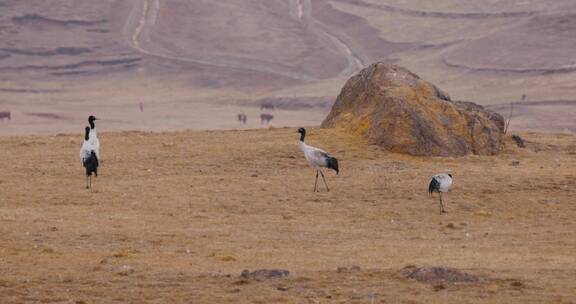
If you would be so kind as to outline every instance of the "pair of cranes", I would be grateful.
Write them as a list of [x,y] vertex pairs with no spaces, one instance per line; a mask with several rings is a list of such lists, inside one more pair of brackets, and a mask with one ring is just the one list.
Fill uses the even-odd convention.
[[[316,179],[314,189],[315,193],[317,190],[318,172],[320,172],[327,191],[329,191],[328,185],[326,183],[324,175],[321,169],[322,167],[335,170],[338,175],[339,172],[338,160],[330,155],[324,150],[308,145],[304,142],[306,131],[303,127],[298,130],[301,135],[299,143],[299,146],[310,165],[316,169]],[[449,191],[451,189],[453,178],[451,174],[443,173],[432,176],[429,186],[429,195],[435,192],[439,192],[440,214],[446,213],[443,205],[442,194]]]
[[99,150],[100,144],[97,135],[94,121],[98,119],[91,115],[88,119],[89,125],[85,127],[85,134],[83,143],[80,150],[80,159],[86,171],[86,188],[91,189],[91,178],[92,174],[97,177],[97,172],[99,164],[100,155]]
[[[80,152],[80,158],[86,171],[86,188],[91,190],[91,180],[92,174],[96,177],[99,164],[100,155],[99,151],[100,145],[99,140],[97,137],[94,121],[98,119],[91,115],[88,119],[89,126],[86,126],[84,140]],[[306,128],[299,128],[297,133],[300,133],[299,147],[303,153],[305,158],[316,171],[314,188],[314,192],[318,191],[317,186],[319,173],[321,176],[327,191],[330,191],[321,168],[333,169],[339,175],[339,167],[338,160],[330,155],[324,150],[305,144]],[[429,192],[430,196],[434,192],[438,192],[440,196],[440,214],[445,213],[442,200],[442,193],[449,191],[452,184],[452,175],[443,173],[432,176],[429,186]]]

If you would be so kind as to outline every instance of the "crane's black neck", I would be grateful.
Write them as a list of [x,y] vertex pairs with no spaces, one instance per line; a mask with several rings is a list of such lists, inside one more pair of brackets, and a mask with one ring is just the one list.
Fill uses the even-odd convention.
[[305,132],[301,132],[301,134],[300,141],[303,142],[304,142],[305,136]]
[[93,129],[95,128],[94,120],[89,120],[90,128]]
[[86,126],[85,133],[85,140],[88,141],[89,139],[89,135],[90,129],[87,127]]

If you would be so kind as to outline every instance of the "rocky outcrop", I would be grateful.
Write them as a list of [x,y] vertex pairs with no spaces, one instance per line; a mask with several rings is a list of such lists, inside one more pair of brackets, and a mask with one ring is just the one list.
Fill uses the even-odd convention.
[[371,143],[381,146],[391,151],[421,156],[459,156],[468,154],[493,155],[498,153],[503,142],[504,119],[498,114],[485,110],[482,106],[469,102],[452,101],[448,94],[403,67],[376,62],[348,80],[332,108],[331,112],[321,125],[325,128],[341,128],[365,138]]

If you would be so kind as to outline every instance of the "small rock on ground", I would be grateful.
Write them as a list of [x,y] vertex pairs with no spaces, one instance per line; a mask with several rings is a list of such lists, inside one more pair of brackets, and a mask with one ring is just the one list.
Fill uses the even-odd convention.
[[252,271],[252,272],[248,270],[243,270],[240,276],[247,279],[252,279],[260,281],[279,278],[284,278],[289,276],[289,272],[288,270],[278,269],[260,269],[258,270]]
[[525,148],[526,147],[523,139],[518,135],[512,135],[512,138],[515,142],[517,146],[521,148]]
[[406,277],[410,279],[414,279],[420,282],[425,283],[434,284],[443,283],[476,282],[480,281],[480,278],[474,275],[467,273],[461,271],[453,268],[445,267],[425,267],[407,266],[400,271]]
[[358,266],[354,265],[350,267],[338,267],[337,270],[338,273],[348,273],[357,272],[361,270],[362,269]]

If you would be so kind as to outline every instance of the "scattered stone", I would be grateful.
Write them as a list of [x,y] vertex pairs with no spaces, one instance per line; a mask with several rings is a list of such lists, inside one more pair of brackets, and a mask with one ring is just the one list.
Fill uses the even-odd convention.
[[65,283],[69,283],[73,282],[73,278],[71,276],[67,276],[63,278],[62,277],[62,282]]
[[236,258],[232,256],[228,255],[224,255],[224,256],[219,257],[220,260],[224,262],[229,262],[236,261]]
[[512,138],[518,147],[523,148],[525,148],[526,147],[523,139],[518,135],[512,135]]
[[452,223],[450,223],[446,225],[446,228],[455,229],[456,229],[455,225]]
[[562,165],[561,166],[561,161],[559,159],[555,159],[554,161],[557,167],[561,167]]
[[289,276],[289,272],[288,270],[276,269],[259,269],[261,270],[256,270],[251,272],[248,270],[243,270],[240,276],[243,278],[248,279],[253,279],[259,281],[269,280],[270,279],[285,278]]
[[354,265],[353,266],[347,267],[338,267],[337,269],[337,273],[351,273],[360,271],[362,269],[358,266]]
[[443,284],[436,284],[433,286],[433,290],[436,291],[440,291],[446,289],[446,286]]
[[407,278],[416,280],[423,283],[434,284],[451,283],[472,282],[476,282],[480,281],[480,278],[474,275],[460,271],[456,269],[447,267],[423,267],[407,266],[401,270],[402,275],[403,275]]
[[55,253],[55,250],[54,249],[49,247],[46,247],[42,249],[42,252],[45,253]]
[[495,155],[500,152],[504,136],[504,120],[501,115],[485,110],[482,106],[469,102],[453,101],[446,94],[432,84],[423,80],[417,75],[402,67],[379,62],[371,65],[348,80],[338,97],[330,113],[320,126],[324,128],[339,128],[366,139],[369,144],[375,144],[391,151],[420,156],[460,156],[468,154],[487,155]]
[[244,285],[249,284],[249,281],[245,279],[243,279],[233,282],[234,285]]
[[286,286],[279,286],[278,285],[277,290],[282,291],[288,291],[290,288]]
[[520,165],[520,161],[515,159],[513,161],[512,159],[511,165],[514,166],[518,166]]
[[481,210],[476,212],[473,214],[480,216],[484,216],[488,217],[492,215],[492,213],[487,211]]
[[513,281],[509,284],[513,287],[519,288],[523,288],[524,286],[524,284],[520,281],[515,280]]
[[112,256],[114,258],[124,258],[128,256],[128,253],[126,252],[115,252],[117,253],[113,253]]
[[135,271],[131,266],[127,265],[122,265],[119,270],[116,274],[120,276],[127,276],[135,272]]

